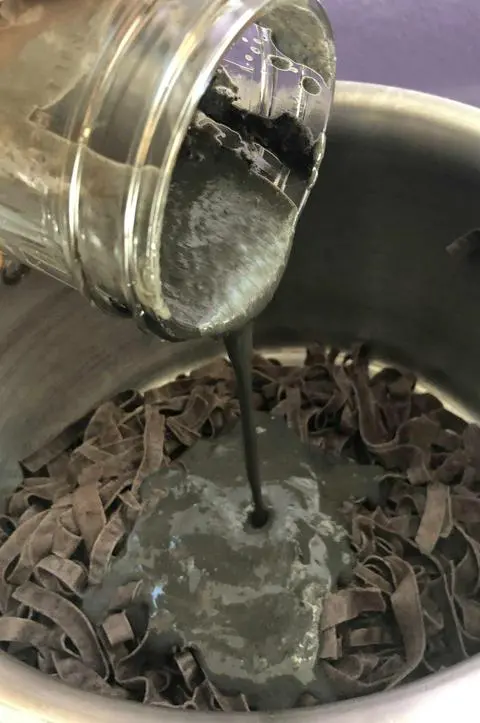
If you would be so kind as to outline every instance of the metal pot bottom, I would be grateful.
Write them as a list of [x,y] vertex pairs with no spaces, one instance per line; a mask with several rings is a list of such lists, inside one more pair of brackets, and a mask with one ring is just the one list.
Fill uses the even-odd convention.
[[[257,322],[257,347],[297,348],[314,339],[345,346],[360,338],[374,341],[379,357],[407,363],[476,416],[480,410],[480,335],[476,329],[480,310],[480,262],[474,239],[452,247],[452,242],[480,225],[480,111],[417,93],[357,84],[339,84],[326,157],[316,186],[300,222],[289,266],[275,299]],[[210,340],[176,345],[163,344],[139,333],[126,321],[108,318],[89,308],[76,293],[32,272],[18,286],[0,288],[0,463],[4,466],[26,456],[99,403],[121,389],[141,386],[201,362],[220,350]],[[430,715],[440,722],[452,719],[461,707],[463,720],[477,720],[474,696],[480,681],[480,659],[475,659],[398,690],[331,706],[280,714],[276,718],[308,723],[321,719],[330,723],[369,723],[373,719],[395,723],[417,722]],[[138,720],[146,723],[201,716],[195,713],[181,714],[103,699],[64,686],[0,655],[0,719],[17,723],[77,723]],[[268,721],[268,715],[251,714],[257,719]]]

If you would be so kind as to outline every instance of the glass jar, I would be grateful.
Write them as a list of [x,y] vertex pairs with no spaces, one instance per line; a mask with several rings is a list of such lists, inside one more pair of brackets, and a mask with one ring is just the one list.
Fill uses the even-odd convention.
[[[134,316],[139,323],[170,339],[224,332],[259,312],[273,294],[287,260],[296,220],[313,182],[321,159],[335,76],[334,46],[328,21],[317,0],[275,1],[253,0],[4,0],[0,11],[0,248],[25,264],[41,270],[84,293],[91,302],[103,309]],[[288,71],[302,75],[300,120],[307,114],[315,130],[315,161],[306,180],[293,179],[283,164],[265,150],[263,172],[243,171],[242,184],[250,188],[236,222],[224,194],[215,199],[216,224],[221,210],[229,238],[215,246],[196,236],[188,241],[195,254],[178,240],[185,230],[179,220],[187,206],[189,223],[198,216],[199,190],[184,187],[201,175],[191,157],[174,183],[178,159],[199,104],[215,72],[226,56],[246,79],[247,96],[255,86],[257,95],[246,102],[271,118],[290,108],[278,88],[268,87],[273,74]],[[271,39],[294,63],[276,68],[284,55],[272,51]],[[203,190],[213,184],[216,170],[206,170]],[[246,242],[240,236],[249,229],[256,231]],[[250,45],[252,27],[257,34],[256,45]],[[267,215],[281,219],[276,223],[264,222]],[[309,69],[323,82],[320,88]],[[304,79],[317,83],[313,90]],[[249,83],[259,68],[259,78]],[[206,227],[203,215],[198,228]],[[238,66],[238,51],[244,53]]]

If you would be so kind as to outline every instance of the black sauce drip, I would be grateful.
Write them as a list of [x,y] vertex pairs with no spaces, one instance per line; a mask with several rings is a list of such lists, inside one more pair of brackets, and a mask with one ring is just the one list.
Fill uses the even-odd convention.
[[253,504],[253,510],[249,518],[252,527],[257,528],[263,527],[267,523],[269,516],[269,511],[263,497],[256,430],[252,397],[252,377],[251,364],[253,352],[253,327],[250,322],[240,330],[223,335],[226,349],[236,376],[237,388],[237,395],[239,400],[247,476],[251,491]]

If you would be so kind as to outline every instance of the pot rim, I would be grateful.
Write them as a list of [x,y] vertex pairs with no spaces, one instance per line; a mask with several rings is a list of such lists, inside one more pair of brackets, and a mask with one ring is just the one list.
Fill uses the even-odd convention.
[[[456,152],[473,162],[472,154],[477,155],[480,166],[480,109],[420,92],[385,86],[352,82],[337,82],[331,129],[332,136],[339,130],[354,133],[393,133],[408,140],[414,129],[416,138],[424,136],[430,148],[438,146],[439,152],[448,152],[447,139]],[[105,698],[66,686],[22,664],[5,654],[0,654],[0,720],[5,723],[101,723],[114,720],[118,723],[130,723],[135,718],[141,723],[183,723],[194,716],[197,721],[212,714],[176,711]],[[372,719],[392,723],[422,723],[429,715],[439,723],[448,722],[461,711],[463,719],[477,720],[476,706],[477,684],[480,688],[480,655],[449,669],[394,690],[311,709],[301,709],[273,714],[276,720],[309,723],[369,723]],[[251,722],[266,723],[272,721],[272,714],[219,713],[215,716],[219,723],[238,723],[248,715]]]

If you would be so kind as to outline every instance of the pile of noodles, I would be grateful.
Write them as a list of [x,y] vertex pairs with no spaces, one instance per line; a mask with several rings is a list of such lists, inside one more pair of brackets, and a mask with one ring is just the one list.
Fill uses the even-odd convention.
[[[433,395],[417,392],[414,375],[388,367],[371,377],[367,356],[361,348],[344,359],[317,346],[308,349],[304,366],[292,367],[259,357],[254,360],[254,407],[285,417],[299,436],[324,450],[385,468],[379,507],[365,499],[346,500],[342,509],[357,561],[351,578],[326,598],[320,632],[320,661],[339,699],[384,690],[463,660],[480,651],[480,429],[449,413]],[[139,513],[138,488],[145,477],[176,459],[200,438],[216,436],[239,415],[231,366],[221,360],[146,394],[128,393],[101,405],[91,416],[68,429],[50,445],[23,461],[24,481],[10,497],[0,523],[0,644],[3,650],[46,674],[92,692],[153,704],[186,708],[236,710],[249,708],[244,697],[225,697],[211,685],[191,650],[173,651],[167,667],[149,658],[147,622],[131,612],[135,583],[119,589],[110,614],[100,627],[95,627],[80,609],[84,592],[101,581],[113,557],[117,556]],[[315,705],[313,697],[302,697],[298,705]]]

